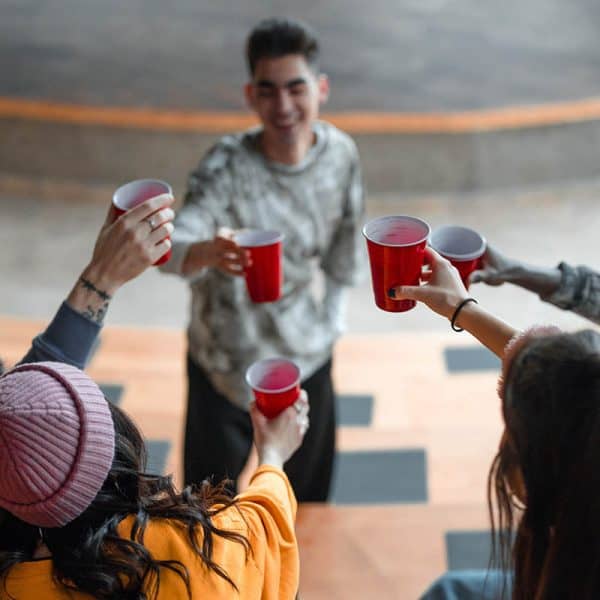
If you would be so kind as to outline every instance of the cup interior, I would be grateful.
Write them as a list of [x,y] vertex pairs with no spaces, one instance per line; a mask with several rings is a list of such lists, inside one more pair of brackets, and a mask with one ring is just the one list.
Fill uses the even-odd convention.
[[447,225],[435,229],[431,234],[429,243],[432,248],[444,256],[451,259],[466,261],[475,259],[479,257],[484,253],[486,246],[486,241],[484,237],[473,229],[461,226]]
[[414,246],[426,240],[430,233],[430,226],[424,221],[415,217],[401,215],[399,216],[387,216],[378,218],[371,221],[366,224],[363,229],[364,236],[370,241],[379,245],[397,247]]
[[258,361],[249,367],[246,373],[246,381],[251,388],[257,391],[265,393],[281,393],[293,388],[298,384],[300,377],[300,371],[296,364],[289,360],[281,358],[272,358]]
[[149,199],[162,194],[172,194],[172,190],[169,184],[163,181],[151,179],[142,179],[133,181],[123,185],[116,190],[113,197],[113,203],[119,209],[126,211],[136,207],[143,202]]
[[266,246],[277,243],[283,239],[283,236],[280,232],[272,230],[245,229],[235,233],[233,239],[238,246],[249,248],[256,247]]

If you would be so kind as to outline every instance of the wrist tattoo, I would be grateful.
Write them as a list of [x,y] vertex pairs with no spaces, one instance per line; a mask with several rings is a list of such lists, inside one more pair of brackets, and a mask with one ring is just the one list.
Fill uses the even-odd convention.
[[94,309],[92,306],[88,305],[86,310],[82,313],[85,317],[94,322],[100,325],[103,323],[106,314],[108,309],[109,302],[105,301],[102,306]]
[[97,294],[100,298],[106,302],[111,301],[111,295],[99,289],[91,282],[84,277],[80,277],[80,280],[84,288],[93,292]]

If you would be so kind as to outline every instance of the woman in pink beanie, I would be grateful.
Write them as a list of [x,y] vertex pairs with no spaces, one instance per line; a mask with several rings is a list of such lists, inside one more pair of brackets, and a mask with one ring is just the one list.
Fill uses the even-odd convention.
[[123,411],[107,402],[97,385],[76,367],[57,362],[24,363],[0,376],[0,598],[26,600],[94,598],[111,599],[242,598],[257,599],[294,599],[299,581],[299,559],[294,527],[296,502],[282,465],[299,447],[308,426],[308,402],[304,391],[296,404],[269,421],[252,406],[251,412],[260,464],[246,491],[233,498],[227,494],[223,483],[214,486],[208,481],[179,493],[169,478],[145,473],[145,446],[140,432]]
[[420,300],[434,311],[449,319],[454,330],[467,330],[502,359],[502,374],[498,385],[505,428],[497,455],[490,469],[488,494],[494,539],[494,560],[501,568],[500,586],[484,585],[486,574],[482,573],[477,583],[471,571],[464,575],[451,573],[438,580],[422,598],[428,600],[511,597],[515,600],[590,600],[600,598],[600,333],[590,330],[566,334],[554,327],[536,327],[521,333],[482,309],[465,289],[455,268],[431,249],[427,249],[428,266],[424,271],[425,286],[402,286],[389,291],[392,298]]

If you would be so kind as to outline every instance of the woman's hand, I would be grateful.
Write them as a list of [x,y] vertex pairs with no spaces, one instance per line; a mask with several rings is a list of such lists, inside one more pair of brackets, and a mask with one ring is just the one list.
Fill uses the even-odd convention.
[[250,406],[250,415],[254,430],[254,441],[257,449],[259,464],[269,464],[282,469],[284,463],[288,460],[301,445],[305,434],[309,426],[309,406],[307,393],[303,389],[298,399],[294,404],[286,409],[276,417],[269,419],[261,413],[253,401]]
[[425,266],[421,277],[425,284],[420,286],[399,286],[390,290],[390,296],[398,300],[408,299],[422,302],[435,312],[450,319],[459,303],[469,296],[457,270],[453,265],[434,250],[428,247],[425,251]]

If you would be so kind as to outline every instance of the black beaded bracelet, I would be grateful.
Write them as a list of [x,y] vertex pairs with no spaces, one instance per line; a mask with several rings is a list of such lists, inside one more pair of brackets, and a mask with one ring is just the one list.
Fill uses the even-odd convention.
[[451,329],[457,332],[462,332],[464,329],[456,326],[455,323],[459,313],[466,304],[470,302],[478,303],[477,300],[471,297],[468,297],[459,303],[455,309],[451,319]]

